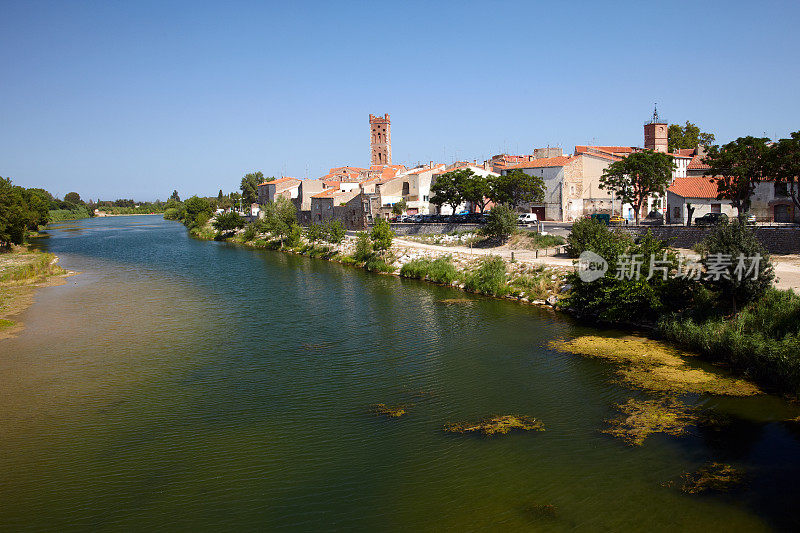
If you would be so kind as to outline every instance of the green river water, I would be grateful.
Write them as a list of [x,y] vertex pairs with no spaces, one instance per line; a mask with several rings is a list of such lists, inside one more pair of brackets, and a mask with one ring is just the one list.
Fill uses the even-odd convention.
[[[654,436],[635,448],[600,432],[621,401],[647,396],[616,383],[610,364],[548,349],[549,340],[599,333],[551,312],[506,301],[467,295],[467,303],[447,304],[444,299],[466,297],[455,290],[307,258],[190,239],[181,225],[152,216],[83,220],[52,226],[39,246],[58,255],[62,266],[80,272],[64,285],[38,290],[33,306],[18,317],[26,326],[18,337],[0,341],[0,530],[5,531],[247,531],[251,530],[468,531],[752,531],[797,529],[800,524],[800,432],[782,420],[799,415],[798,408],[771,395],[743,398],[686,396],[686,402],[729,416],[732,422],[719,431],[694,428],[684,437]],[[709,461],[727,462],[746,472],[746,483],[731,493],[688,495],[665,483]],[[443,433],[445,423],[507,413],[527,414],[543,421],[547,431],[486,438]],[[373,403],[406,404],[408,413],[399,419],[376,418],[368,409]],[[553,505],[555,514],[530,512],[536,505]]]

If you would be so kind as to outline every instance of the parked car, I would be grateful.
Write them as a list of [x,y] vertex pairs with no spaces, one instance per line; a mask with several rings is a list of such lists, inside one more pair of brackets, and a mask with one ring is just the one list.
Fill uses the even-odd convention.
[[481,224],[486,222],[486,216],[482,213],[472,213],[468,215],[467,214],[466,222],[471,223],[477,223]]
[[728,220],[728,216],[723,213],[708,213],[704,215],[695,219],[694,222],[695,225],[700,226],[716,225]]
[[609,224],[614,226],[619,225],[623,225],[627,222],[625,220],[622,216],[616,215],[612,215],[609,220]]
[[520,224],[534,224],[538,222],[538,216],[534,213],[523,213],[518,216],[517,223]]
[[664,221],[664,216],[658,211],[653,210],[640,222],[643,225],[663,225]]

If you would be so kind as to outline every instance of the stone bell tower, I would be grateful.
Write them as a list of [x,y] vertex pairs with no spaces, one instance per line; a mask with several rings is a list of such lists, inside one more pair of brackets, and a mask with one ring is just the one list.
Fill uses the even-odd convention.
[[391,165],[391,138],[390,117],[387,113],[383,117],[375,116],[371,114],[369,116],[371,140],[371,152],[370,165]]
[[658,116],[657,108],[654,108],[653,118],[644,124],[644,148],[648,150],[652,150],[659,152],[668,153],[668,122]]

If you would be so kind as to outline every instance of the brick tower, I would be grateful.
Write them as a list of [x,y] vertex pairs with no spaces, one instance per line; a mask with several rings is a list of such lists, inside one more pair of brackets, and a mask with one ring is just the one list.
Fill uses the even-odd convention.
[[652,119],[644,124],[644,148],[648,150],[652,150],[659,152],[668,153],[668,122],[660,118],[655,107]]
[[388,113],[382,117],[374,116],[370,113],[369,117],[371,137],[371,154],[370,165],[391,165],[391,140],[390,117]]

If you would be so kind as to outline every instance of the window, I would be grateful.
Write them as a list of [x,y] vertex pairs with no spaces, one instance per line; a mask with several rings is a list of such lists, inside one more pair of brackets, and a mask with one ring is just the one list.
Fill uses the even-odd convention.
[[721,204],[715,203],[717,204],[713,203],[711,205],[711,213],[721,213]]
[[404,196],[408,196],[410,193],[410,185],[408,182],[404,182],[402,186],[402,195]]
[[774,197],[788,197],[788,188],[787,183],[776,182],[774,185]]

